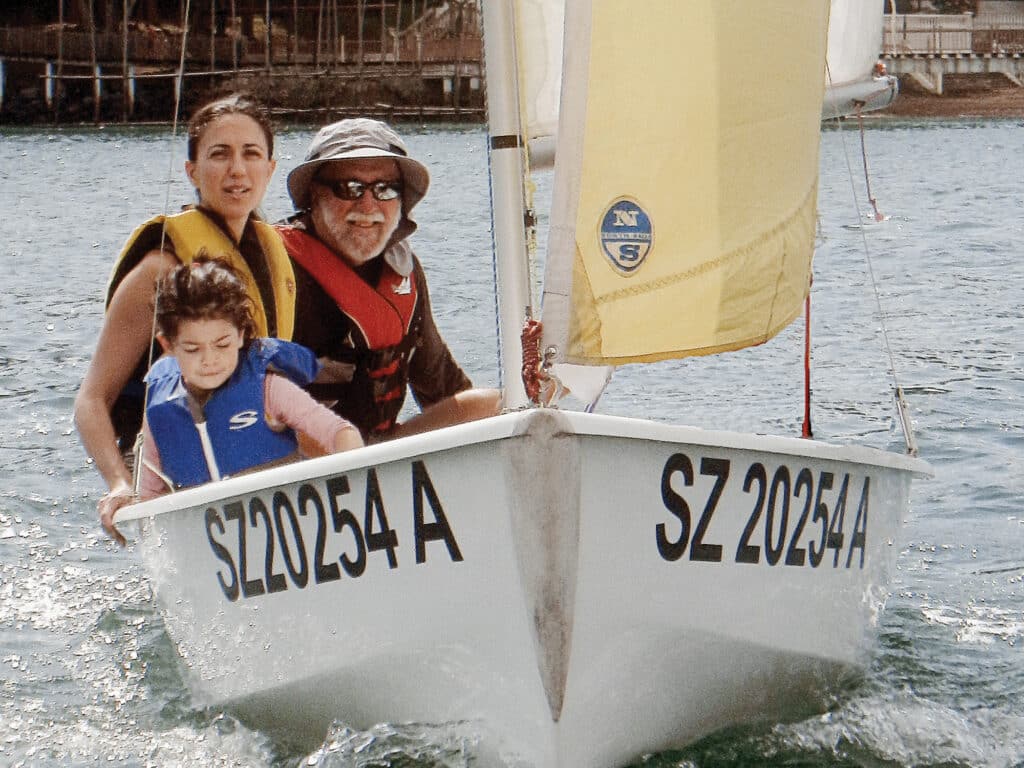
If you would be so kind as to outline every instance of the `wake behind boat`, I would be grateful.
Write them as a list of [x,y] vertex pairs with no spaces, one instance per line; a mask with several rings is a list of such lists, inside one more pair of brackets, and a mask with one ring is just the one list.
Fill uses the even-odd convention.
[[[231,709],[256,726],[315,747],[335,719],[359,728],[406,721],[462,725],[502,762],[549,768],[612,768],[647,752],[685,745],[722,727],[756,719],[777,720],[820,707],[835,683],[864,664],[898,550],[896,542],[913,478],[930,470],[913,456],[789,437],[732,433],[527,405],[519,375],[522,314],[531,304],[526,255],[528,145],[557,126],[554,196],[544,311],[545,351],[563,377],[629,362],[725,351],[764,342],[798,316],[810,281],[829,3],[794,10],[788,2],[602,3],[595,6],[524,1],[485,4],[495,222],[507,413],[490,419],[213,483],[123,509],[117,520],[139,519],[142,555],[197,703]],[[642,74],[652,63],[678,87],[648,92]],[[552,73],[550,45],[565,29],[565,72]],[[762,79],[725,76],[738,53]],[[648,42],[653,61],[626,62],[640,39]],[[681,54],[708,66],[673,71]],[[561,106],[545,119],[541,105]],[[671,33],[686,29],[687,47]]]

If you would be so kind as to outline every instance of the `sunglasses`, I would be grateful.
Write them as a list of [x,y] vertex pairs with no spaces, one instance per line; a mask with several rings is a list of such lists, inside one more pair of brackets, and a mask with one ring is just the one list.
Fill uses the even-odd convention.
[[331,181],[317,179],[316,182],[329,189],[336,198],[348,201],[356,201],[361,199],[368,189],[377,201],[389,201],[398,198],[402,193],[402,184],[398,181],[385,181],[381,180],[370,182],[364,182],[352,179]]

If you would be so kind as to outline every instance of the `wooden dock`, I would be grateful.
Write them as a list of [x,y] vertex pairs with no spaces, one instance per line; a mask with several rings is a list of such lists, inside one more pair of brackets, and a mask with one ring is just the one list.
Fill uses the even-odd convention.
[[975,16],[971,14],[907,14],[886,16],[883,41],[883,60],[890,74],[910,77],[929,92],[939,95],[944,93],[943,78],[947,75],[1002,75],[1019,87],[1024,83],[1024,15]]
[[[333,47],[290,36],[283,40],[235,39],[197,35],[188,36],[130,31],[125,34],[93,34],[47,29],[0,28],[0,122],[170,120],[179,95],[185,111],[213,90],[236,87],[253,89],[275,114],[320,121],[326,116],[368,115],[394,119],[439,120],[480,120],[483,116],[482,44],[478,33],[440,39],[396,38],[390,47],[376,41],[340,39]],[[184,57],[184,72],[177,71]]]
[[[128,26],[117,33],[89,33],[55,25],[37,28],[0,28],[0,122],[170,120],[178,96],[185,112],[212,90],[244,86],[256,91],[274,113],[288,118],[316,120],[359,114],[399,120],[481,120],[484,113],[482,43],[477,25],[469,24],[456,36],[404,34],[385,39],[309,39],[293,34],[246,37],[223,34],[177,34]],[[943,94],[943,76],[1000,74],[1018,86],[1024,84],[1024,15],[920,14],[887,15],[885,19],[881,56],[890,74],[909,77],[934,94]],[[184,73],[177,71],[183,59]]]

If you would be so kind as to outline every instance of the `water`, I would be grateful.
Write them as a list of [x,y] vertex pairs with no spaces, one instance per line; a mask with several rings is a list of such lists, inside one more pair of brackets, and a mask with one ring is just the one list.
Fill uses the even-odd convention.
[[[936,467],[936,479],[915,484],[895,586],[865,679],[838,694],[829,713],[792,724],[769,723],[718,734],[683,752],[657,755],[643,762],[655,766],[1024,766],[1024,456],[1020,440],[1024,424],[1021,326],[1024,274],[1018,263],[1024,220],[1020,183],[1024,170],[1016,121],[991,122],[880,122],[867,133],[872,191],[888,221],[870,223],[856,133],[827,130],[822,137],[821,242],[816,260],[814,318],[814,425],[819,438],[899,449],[890,396],[889,357],[864,263],[867,246],[896,372],[909,400],[922,455]],[[180,169],[184,142],[171,142],[165,129],[106,128],[0,131],[0,244],[5,282],[0,304],[0,766],[453,766],[466,764],[473,737],[454,728],[382,725],[366,733],[338,724],[315,754],[298,754],[225,715],[192,706],[135,551],[117,549],[100,532],[93,509],[103,486],[78,444],[71,420],[72,401],[100,327],[101,297],[113,256],[130,230],[150,213],[173,209],[192,194]],[[429,273],[438,324],[477,385],[497,385],[484,134],[476,127],[405,127],[413,153],[433,168],[432,189],[417,211],[422,226],[414,241]],[[802,416],[802,321],[768,344],[736,354],[625,370],[614,380],[600,410],[705,426],[797,434]],[[264,212],[271,220],[289,212],[283,177],[301,155],[312,131],[298,127],[280,135],[277,170]]]

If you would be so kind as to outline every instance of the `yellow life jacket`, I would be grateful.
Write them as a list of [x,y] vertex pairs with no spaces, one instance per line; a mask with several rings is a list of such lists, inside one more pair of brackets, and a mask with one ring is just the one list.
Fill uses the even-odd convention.
[[[123,278],[149,251],[160,246],[147,243],[140,249],[139,239],[144,232],[155,225],[162,225],[179,261],[185,264],[191,263],[202,248],[211,257],[224,259],[239,272],[253,301],[256,336],[271,336],[266,312],[255,278],[237,246],[215,221],[198,209],[190,209],[180,213],[166,216],[157,216],[142,224],[132,233],[115,263],[108,286],[107,303]],[[272,226],[261,221],[252,220],[253,225],[267,262],[272,286],[276,316],[276,337],[285,340],[292,339],[294,327],[295,299],[295,280],[291,262],[280,236]]]

